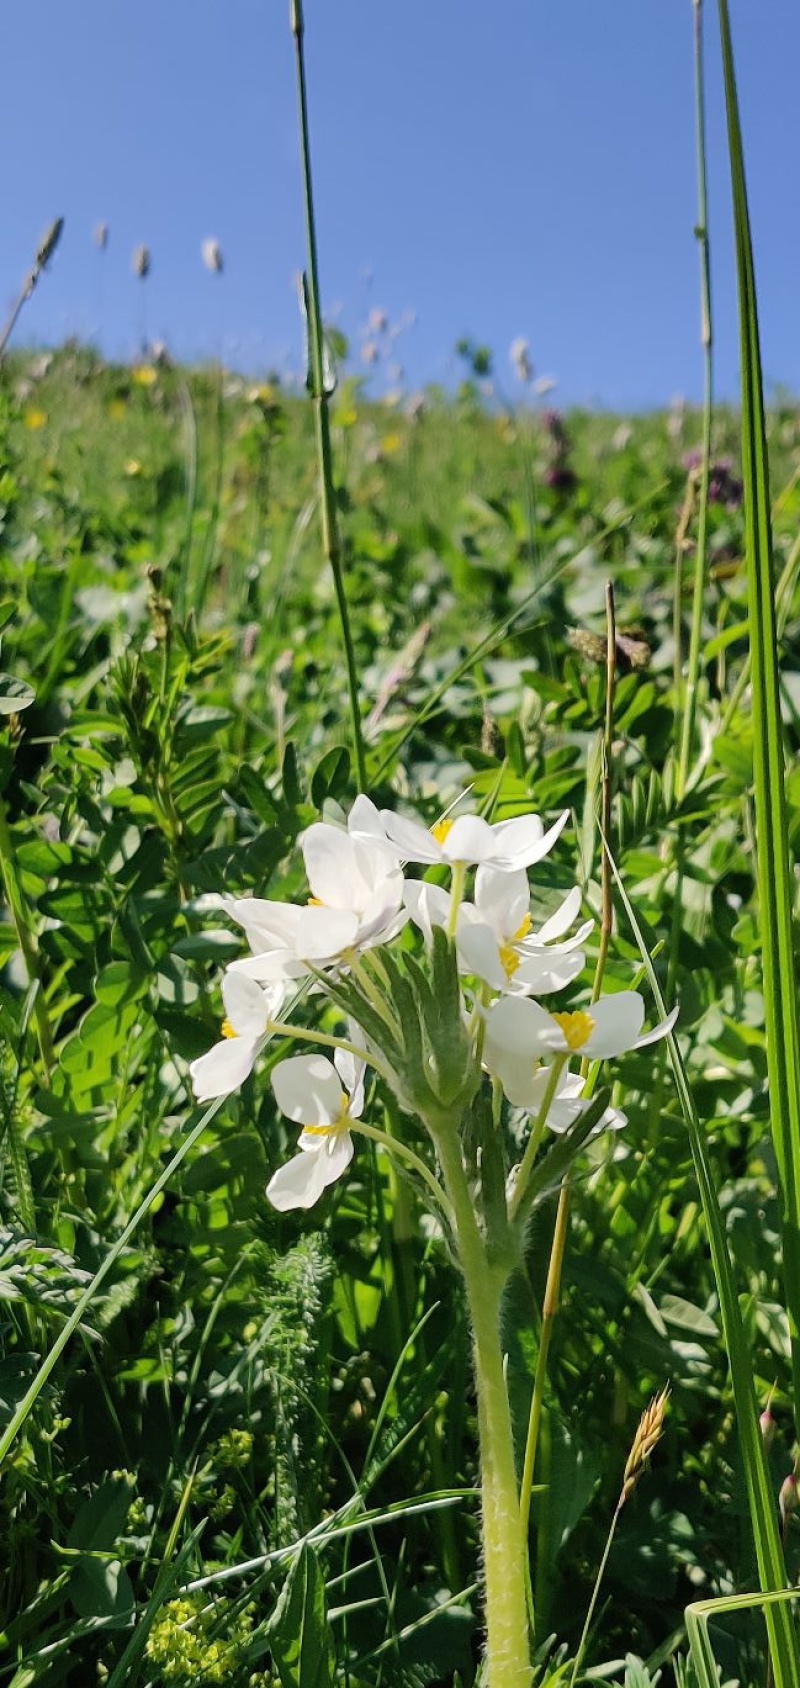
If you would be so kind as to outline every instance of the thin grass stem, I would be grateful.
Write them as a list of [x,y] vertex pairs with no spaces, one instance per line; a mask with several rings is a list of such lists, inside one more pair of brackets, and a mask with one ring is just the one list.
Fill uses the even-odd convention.
[[344,577],[342,551],[337,518],[328,405],[328,384],[326,379],[312,180],[304,49],[304,25],[302,0],[290,0],[290,25],[295,47],[298,107],[308,268],[306,295],[309,350],[309,373],[316,428],[323,548],[332,573],[344,648],[356,769],[360,791],[367,788],[366,759],[360,710],[355,655]]

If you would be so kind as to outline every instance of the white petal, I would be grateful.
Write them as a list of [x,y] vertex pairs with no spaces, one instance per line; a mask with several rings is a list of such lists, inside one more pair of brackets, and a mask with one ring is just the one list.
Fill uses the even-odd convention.
[[[272,993],[285,994],[285,987],[279,982],[302,978],[309,972],[309,964],[286,949],[271,949],[261,953],[257,953],[230,963],[226,970],[229,974],[245,976],[250,979],[263,982]],[[273,1008],[272,1015],[278,1011]]]
[[[386,842],[386,832],[379,812],[373,801],[365,795],[359,794],[354,801],[349,813],[347,823],[349,833],[354,837],[367,837]],[[400,859],[395,852],[395,860]]]
[[300,1153],[275,1172],[266,1189],[266,1194],[273,1207],[282,1212],[297,1209],[308,1209],[316,1203],[325,1187],[323,1156],[317,1151],[313,1153]]
[[241,1037],[220,1040],[208,1052],[191,1063],[189,1069],[195,1095],[198,1101],[203,1102],[229,1094],[241,1086],[252,1070],[258,1048],[258,1040]]
[[491,926],[501,941],[507,941],[517,933],[529,912],[530,900],[530,889],[526,871],[503,871],[485,863],[478,867],[475,880],[475,905],[482,919]]
[[579,1052],[583,1055],[604,1059],[624,1053],[635,1046],[644,1019],[645,1005],[639,992],[624,991],[612,996],[602,998],[590,1006],[587,1011],[594,1023],[591,1033]]
[[538,942],[546,943],[561,937],[574,923],[580,911],[581,899],[581,889],[576,886],[569,893],[551,917],[538,930],[536,936]]
[[222,983],[222,995],[228,1022],[238,1037],[258,1038],[265,1032],[269,1015],[267,1000],[264,992],[256,982],[242,973],[226,970]]
[[582,972],[585,961],[585,952],[576,949],[568,953],[558,953],[548,949],[538,953],[524,956],[510,981],[510,987],[514,992],[523,988],[527,994],[549,994],[566,988]]
[[360,1118],[363,1111],[366,1065],[364,1060],[357,1060],[349,1050],[337,1049],[334,1055],[334,1064],[349,1098],[348,1105],[348,1113],[354,1119]]
[[264,901],[257,899],[241,899],[230,911],[244,928],[253,952],[259,954],[275,950],[286,950],[295,958],[315,961],[335,956],[353,943],[358,926],[358,916],[351,911]]
[[458,951],[464,970],[476,976],[495,990],[505,990],[509,982],[501,961],[496,933],[488,925],[469,923],[458,932]]
[[389,841],[396,846],[404,861],[431,863],[440,862],[444,859],[442,849],[429,831],[418,822],[393,813],[389,810],[381,810],[381,816]]
[[569,817],[569,811],[565,811],[548,831],[543,834],[541,821],[536,814],[497,824],[493,829],[495,836],[495,852],[493,858],[495,867],[511,870],[529,867],[546,856],[560,835]]
[[471,864],[490,860],[494,852],[495,844],[493,829],[481,816],[467,814],[456,817],[441,846],[447,861]]
[[528,998],[505,997],[492,1006],[487,1016],[485,1050],[487,1064],[491,1065],[488,1052],[496,1051],[501,1058],[504,1053],[517,1058],[531,1056],[547,1050],[564,1050],[565,1041],[560,1028],[547,1011]]
[[334,1124],[340,1117],[342,1093],[341,1081],[333,1065],[327,1058],[317,1055],[302,1055],[284,1060],[272,1071],[271,1082],[278,1106],[282,1112],[295,1122],[310,1126],[324,1127]]
[[660,1023],[650,1031],[638,1038],[634,1046],[638,1050],[658,1041],[669,1033],[677,1021],[679,1010],[677,1004],[664,1021]]
[[347,1131],[338,1131],[323,1141],[323,1146],[319,1156],[322,1166],[323,1185],[327,1187],[345,1172],[353,1157],[354,1147],[351,1134]]
[[430,940],[433,926],[446,926],[449,917],[450,901],[450,894],[442,887],[419,881],[406,881],[403,894],[403,900],[412,920],[422,931],[425,937]]
[[359,946],[389,941],[400,930],[406,919],[405,913],[401,914],[404,886],[403,876],[398,870],[380,880],[377,886],[367,895],[361,913],[355,942]]
[[300,843],[311,893],[329,908],[360,911],[371,887],[362,877],[358,863],[358,846],[356,840],[340,828],[324,823],[314,823],[305,832]]

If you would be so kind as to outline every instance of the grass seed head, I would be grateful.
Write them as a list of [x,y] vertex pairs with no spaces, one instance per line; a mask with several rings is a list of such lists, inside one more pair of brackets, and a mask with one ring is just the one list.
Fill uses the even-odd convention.
[[662,1435],[666,1405],[669,1393],[668,1384],[649,1404],[641,1416],[624,1470],[623,1483],[618,1505],[622,1506],[632,1493],[642,1474],[649,1457]]
[[107,223],[100,221],[95,226],[92,232],[92,239],[94,244],[100,251],[104,251],[108,245],[109,231],[109,227]]
[[64,217],[57,217],[49,226],[42,238],[37,249],[35,262],[37,269],[43,268],[52,256],[55,251],[60,240],[64,225]]
[[150,269],[150,252],[146,245],[140,244],[134,250],[132,261],[132,266],[134,273],[138,278],[143,280],[148,276]]

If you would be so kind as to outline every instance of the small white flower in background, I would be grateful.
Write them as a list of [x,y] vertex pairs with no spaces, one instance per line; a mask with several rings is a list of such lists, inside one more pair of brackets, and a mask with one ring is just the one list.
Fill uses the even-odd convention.
[[223,1026],[223,1039],[191,1064],[189,1070],[195,1095],[198,1101],[203,1102],[229,1094],[240,1086],[250,1074],[270,1024],[279,1014],[285,995],[283,985],[275,985],[266,990],[247,977],[228,970],[223,978],[222,993],[227,1018]]
[[626,991],[598,1000],[587,1009],[553,1015],[529,998],[504,996],[487,1011],[483,1058],[488,1070],[500,1079],[509,1102],[527,1109],[540,1058],[546,1054],[577,1055],[591,1059],[607,1059],[655,1042],[671,1031],[677,1017],[677,1008],[650,1032],[640,1036],[645,1014],[645,1002],[638,992]]
[[210,272],[218,274],[222,273],[224,265],[220,244],[216,239],[208,238],[201,243],[201,255],[203,264]]
[[325,1189],[347,1169],[354,1153],[349,1125],[363,1113],[365,1064],[347,1051],[336,1049],[333,1062],[320,1055],[292,1057],[280,1063],[272,1073],[271,1080],[278,1107],[289,1118],[304,1127],[299,1139],[299,1153],[275,1173],[268,1184],[266,1194],[273,1206],[280,1211],[311,1208]]
[[511,344],[509,351],[509,358],[515,374],[522,385],[527,385],[531,381],[533,374],[533,368],[530,357],[530,349],[528,341],[523,337],[517,337]]
[[[584,1081],[579,1074],[571,1074],[566,1068],[559,1078],[555,1093],[548,1109],[546,1127],[555,1134],[560,1136],[570,1128],[590,1104],[590,1100],[582,1096]],[[525,1111],[536,1118],[541,1110],[550,1076],[550,1067],[541,1066],[530,1083]],[[620,1130],[628,1123],[625,1114],[615,1108],[607,1108],[592,1131],[590,1136],[595,1136],[606,1130]]]
[[477,869],[473,904],[463,904],[459,910],[456,934],[461,965],[494,989],[524,995],[553,992],[564,988],[580,974],[586,957],[579,947],[592,928],[592,921],[585,922],[571,938],[562,939],[580,913],[581,891],[574,887],[555,912],[537,931],[533,929],[530,911],[530,889],[525,871],[505,872],[484,864]]
[[546,833],[539,815],[531,814],[491,825],[477,815],[467,814],[440,821],[430,831],[418,822],[382,809],[381,817],[386,837],[397,849],[404,860],[417,863],[474,865],[485,863],[506,872],[527,868],[547,856],[570,816],[566,810]]

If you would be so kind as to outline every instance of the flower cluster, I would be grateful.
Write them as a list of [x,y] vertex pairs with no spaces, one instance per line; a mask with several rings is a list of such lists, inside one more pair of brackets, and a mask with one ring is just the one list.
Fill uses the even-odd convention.
[[[244,932],[251,954],[229,965],[221,986],[226,1015],[221,1040],[190,1067],[196,1097],[202,1102],[228,1094],[245,1082],[267,1040],[277,1034],[334,1046],[333,1062],[325,1054],[299,1055],[278,1063],[271,1078],[278,1109],[301,1129],[297,1155],[273,1175],[266,1193],[280,1210],[310,1207],[351,1162],[353,1129],[383,1135],[361,1122],[366,1066],[371,1065],[392,1081],[391,1063],[374,1028],[391,1019],[391,1004],[380,999],[389,988],[389,970],[372,952],[392,943],[410,919],[431,946],[437,927],[452,941],[461,982],[457,1029],[465,1027],[470,1061],[486,1070],[511,1106],[532,1119],[523,1167],[531,1160],[545,1127],[560,1134],[574,1126],[587,1107],[581,1075],[569,1071],[572,1058],[602,1060],[648,1044],[670,1030],[674,1016],[643,1036],[645,1005],[637,991],[622,991],[570,1012],[552,1012],[539,1001],[573,984],[585,966],[584,944],[592,921],[577,925],[582,897],[575,887],[548,918],[540,921],[532,908],[528,870],[548,854],[567,823],[566,812],[548,830],[534,813],[492,825],[473,813],[441,821],[431,829],[358,796],[343,827],[319,821],[306,829],[301,846],[311,895],[305,907],[255,898],[221,898],[223,910]],[[363,989],[366,1029],[351,1019],[347,1041],[305,1031],[279,1019],[288,997],[305,981],[336,998],[336,985],[350,979]],[[449,869],[450,887],[404,876],[405,864]],[[624,1116],[607,1109],[594,1129],[624,1124]],[[472,901],[464,897],[469,869],[475,868]]]

